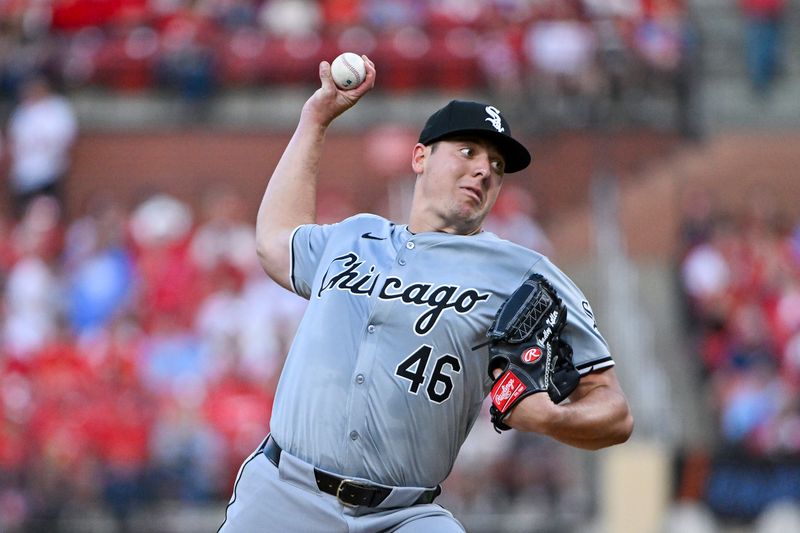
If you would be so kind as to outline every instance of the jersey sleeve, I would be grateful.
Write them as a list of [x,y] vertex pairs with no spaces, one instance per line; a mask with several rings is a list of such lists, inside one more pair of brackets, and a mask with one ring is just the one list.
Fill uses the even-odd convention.
[[328,225],[306,224],[296,228],[292,234],[291,239],[290,279],[293,291],[307,300],[310,296],[312,284],[322,255],[329,239],[336,225]]
[[538,262],[534,269],[547,278],[552,284],[566,305],[568,314],[567,323],[561,337],[573,348],[573,362],[577,370],[583,375],[587,373],[614,365],[608,345],[597,326],[593,312],[587,298],[576,284],[554,264],[545,258]]
[[291,250],[290,261],[290,277],[292,289],[295,293],[308,300],[312,292],[313,284],[321,263],[330,261],[330,256],[325,261],[326,253],[336,254],[336,250],[353,250],[357,248],[357,243],[364,232],[374,232],[379,235],[388,235],[394,226],[391,222],[379,216],[367,213],[360,213],[333,224],[307,224],[297,227],[292,234],[290,241]]

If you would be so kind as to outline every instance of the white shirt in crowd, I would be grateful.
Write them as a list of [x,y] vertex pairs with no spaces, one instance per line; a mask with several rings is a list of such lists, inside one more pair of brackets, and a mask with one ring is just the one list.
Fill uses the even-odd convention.
[[8,148],[11,161],[10,174],[12,186],[18,192],[25,192],[36,189],[54,182],[67,170],[69,163],[69,152],[77,134],[77,120],[71,105],[64,97],[53,95],[40,100],[20,104],[13,113],[10,119],[8,133]]

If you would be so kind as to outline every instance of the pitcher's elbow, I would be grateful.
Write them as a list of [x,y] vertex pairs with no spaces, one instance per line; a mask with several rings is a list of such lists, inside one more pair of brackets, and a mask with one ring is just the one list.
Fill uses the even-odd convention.
[[272,260],[271,258],[270,249],[264,241],[259,239],[256,243],[256,251],[259,262],[263,270],[268,273],[269,271],[269,266]]
[[597,449],[623,444],[629,440],[632,434],[634,427],[634,420],[630,411],[626,411],[620,418],[617,423],[614,424],[601,443],[598,443]]
[[627,442],[631,436],[633,432],[634,426],[634,419],[629,410],[625,415],[623,420],[620,422],[618,430],[615,436],[615,442],[612,444],[621,444]]
[[289,238],[282,235],[259,235],[256,242],[256,251],[260,266],[268,276],[281,286],[291,291],[294,290],[291,284],[290,273],[290,253]]

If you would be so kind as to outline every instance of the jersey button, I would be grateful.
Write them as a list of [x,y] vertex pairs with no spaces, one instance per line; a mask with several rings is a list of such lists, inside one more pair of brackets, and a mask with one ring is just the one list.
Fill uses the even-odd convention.
[[410,250],[414,249],[415,245],[415,243],[411,241],[408,241],[406,244],[406,248]]
[[358,374],[355,380],[357,384],[363,384],[365,380],[365,378],[363,374]]
[[400,259],[399,258],[398,263],[402,266],[406,265],[406,260],[404,259]]
[[349,437],[350,435],[351,440],[357,440],[359,437],[359,435],[357,431],[353,430],[352,432],[351,430]]
[[369,333],[374,333],[375,329],[376,329],[374,325],[370,324],[367,329]]

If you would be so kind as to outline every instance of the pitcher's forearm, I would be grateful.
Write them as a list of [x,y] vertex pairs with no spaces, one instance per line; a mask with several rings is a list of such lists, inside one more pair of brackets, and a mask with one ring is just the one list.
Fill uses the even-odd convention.
[[547,428],[547,434],[563,443],[584,449],[595,450],[626,442],[632,432],[633,422],[625,397],[615,391],[605,387],[592,390],[585,401],[562,405],[560,411],[560,422],[553,421]]
[[558,405],[554,404],[546,393],[533,394],[522,400],[514,409],[506,422],[509,426],[522,431],[535,432],[549,436],[563,443],[580,448],[594,450],[625,442],[630,436],[633,429],[633,420],[628,403],[612,368],[584,376],[568,402]]

